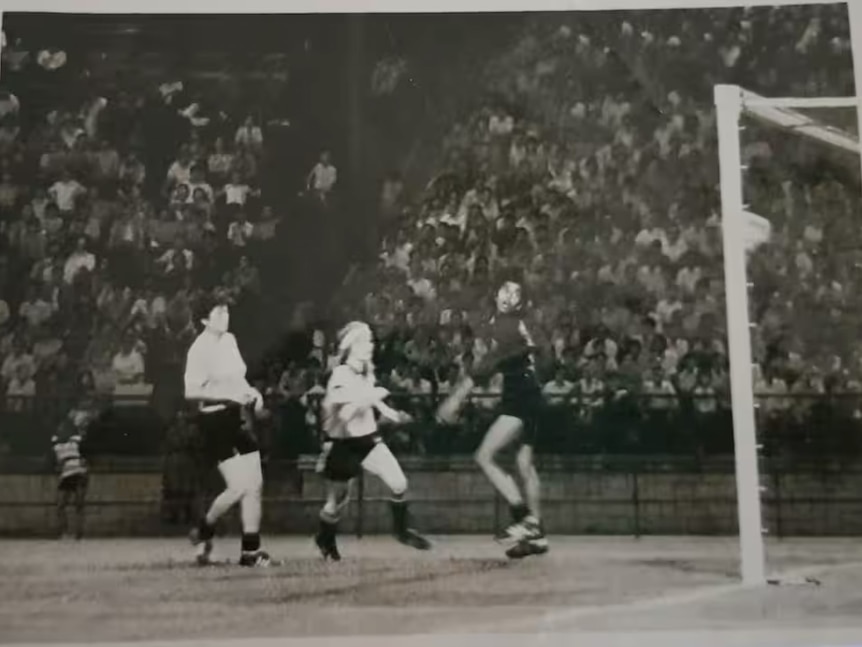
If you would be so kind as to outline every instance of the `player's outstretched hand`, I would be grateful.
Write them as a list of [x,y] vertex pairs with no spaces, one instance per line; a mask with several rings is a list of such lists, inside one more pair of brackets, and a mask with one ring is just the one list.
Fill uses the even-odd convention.
[[386,388],[378,386],[374,388],[373,395],[373,401],[378,402],[382,401],[390,395],[390,391]]

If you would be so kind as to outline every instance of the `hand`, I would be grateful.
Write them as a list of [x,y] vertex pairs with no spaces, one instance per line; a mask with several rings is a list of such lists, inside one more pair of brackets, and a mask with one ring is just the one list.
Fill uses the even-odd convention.
[[375,387],[373,391],[372,397],[374,402],[380,402],[386,398],[390,395],[390,391],[383,387]]
[[246,406],[253,405],[254,413],[260,413],[263,408],[263,395],[256,389],[252,387],[244,394],[241,403]]
[[404,425],[408,425],[414,423],[414,417],[409,414],[405,412],[400,412],[399,420],[399,424]]

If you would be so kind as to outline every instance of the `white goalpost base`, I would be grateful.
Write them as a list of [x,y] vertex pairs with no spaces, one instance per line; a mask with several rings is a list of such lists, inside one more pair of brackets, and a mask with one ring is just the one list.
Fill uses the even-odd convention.
[[820,124],[791,108],[856,107],[859,113],[859,99],[854,97],[804,99],[800,98],[767,99],[734,85],[718,85],[714,88],[719,144],[720,182],[728,337],[740,549],[740,570],[743,583],[747,585],[760,585],[766,583],[766,570],[761,507],[761,492],[754,395],[746,260],[748,251],[769,238],[770,227],[767,220],[748,211],[744,202],[739,120],[744,113],[812,139],[859,154],[859,139],[841,130]]

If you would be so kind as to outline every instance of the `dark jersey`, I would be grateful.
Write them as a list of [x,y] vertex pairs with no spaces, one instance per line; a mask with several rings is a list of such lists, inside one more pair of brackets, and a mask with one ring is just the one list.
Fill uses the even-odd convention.
[[492,322],[492,333],[496,346],[477,364],[472,373],[473,379],[483,379],[497,373],[503,374],[504,392],[513,389],[520,391],[540,388],[536,373],[534,356],[536,347],[523,322],[517,314],[499,314]]

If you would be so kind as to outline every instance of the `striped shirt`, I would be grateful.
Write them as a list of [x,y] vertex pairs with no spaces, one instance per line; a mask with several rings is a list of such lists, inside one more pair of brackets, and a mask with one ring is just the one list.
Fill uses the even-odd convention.
[[80,446],[83,437],[76,434],[71,436],[66,440],[60,440],[57,436],[52,439],[54,454],[56,458],[61,480],[76,475],[80,475],[87,474],[87,469],[86,462],[81,455]]

